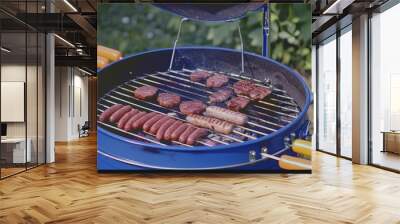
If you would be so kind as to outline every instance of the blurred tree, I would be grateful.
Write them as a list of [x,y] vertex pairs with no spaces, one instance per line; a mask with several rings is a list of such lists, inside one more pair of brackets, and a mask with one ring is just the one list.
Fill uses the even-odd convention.
[[[98,43],[120,50],[125,54],[131,54],[152,49],[172,47],[179,27],[180,17],[148,4],[100,4],[98,10]],[[311,69],[311,11],[308,4],[270,4],[270,33],[269,37],[270,57],[295,69],[303,75],[308,76]],[[199,45],[204,46],[209,45],[240,49],[240,41],[236,24],[231,22],[214,24],[190,21],[183,24],[179,45]],[[251,12],[248,16],[240,20],[241,31],[243,36],[245,50],[260,54],[262,50],[262,12]]]

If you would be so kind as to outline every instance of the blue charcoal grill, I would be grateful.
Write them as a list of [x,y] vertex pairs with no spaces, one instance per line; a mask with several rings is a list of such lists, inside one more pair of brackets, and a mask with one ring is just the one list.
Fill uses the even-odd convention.
[[264,4],[258,3],[249,4],[221,4],[211,5],[161,4],[156,6],[182,16],[181,25],[188,20],[219,22],[223,21],[234,22],[244,16],[247,11],[260,10],[264,12],[264,43],[263,56],[243,51],[243,42],[241,51],[224,48],[210,47],[177,47],[180,34],[180,28],[173,48],[153,50],[129,56],[106,67],[98,72],[98,115],[113,104],[125,104],[147,112],[154,111],[172,116],[185,121],[185,116],[179,112],[178,108],[168,109],[158,105],[156,101],[145,101],[134,98],[132,92],[137,88],[144,85],[156,86],[162,92],[172,92],[181,96],[184,101],[196,99],[207,103],[209,96],[214,90],[205,87],[203,83],[189,81],[189,74],[196,69],[223,73],[230,77],[230,86],[238,80],[249,79],[259,84],[270,87],[273,91],[267,98],[258,102],[251,102],[245,111],[249,118],[249,123],[242,127],[235,127],[234,132],[228,135],[213,133],[206,137],[220,144],[216,146],[210,146],[204,138],[193,146],[185,145],[178,142],[159,142],[151,134],[140,131],[127,132],[118,128],[114,124],[98,121],[98,159],[97,166],[99,171],[126,170],[209,170],[282,172],[277,161],[265,156],[267,154],[274,156],[287,155],[296,155],[289,147],[294,138],[307,138],[309,122],[307,118],[307,111],[312,101],[310,90],[301,76],[290,68],[265,56],[268,30],[268,9]]

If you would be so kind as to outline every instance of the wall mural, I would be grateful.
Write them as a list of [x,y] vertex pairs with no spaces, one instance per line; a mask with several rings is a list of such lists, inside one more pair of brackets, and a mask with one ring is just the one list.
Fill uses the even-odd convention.
[[311,161],[310,120],[307,113],[312,103],[312,96],[307,82],[311,66],[311,45],[310,28],[311,10],[307,4],[272,4],[256,3],[234,4],[98,4],[98,102],[97,107],[98,121],[98,156],[97,167],[99,171],[128,170],[132,171],[159,170],[279,172],[311,172]]

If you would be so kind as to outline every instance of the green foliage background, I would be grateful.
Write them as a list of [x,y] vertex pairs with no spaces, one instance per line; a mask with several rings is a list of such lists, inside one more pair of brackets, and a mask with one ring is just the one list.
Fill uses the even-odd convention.
[[[149,4],[99,4],[98,11],[98,43],[122,51],[125,55],[144,51],[152,49],[172,47],[179,27],[180,17],[162,10]],[[308,78],[311,73],[311,10],[309,4],[270,4],[270,25],[269,46],[271,58],[290,66]],[[209,45],[240,49],[240,42],[237,27],[234,23],[210,24],[189,21],[184,23],[179,45]],[[248,16],[240,20],[245,50],[261,54],[262,44],[262,12],[251,12]]]

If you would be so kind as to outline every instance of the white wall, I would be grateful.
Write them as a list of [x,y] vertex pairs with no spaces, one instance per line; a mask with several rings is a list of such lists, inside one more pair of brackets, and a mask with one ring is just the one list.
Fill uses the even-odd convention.
[[56,128],[55,139],[57,141],[68,141],[76,139],[79,137],[78,129],[78,125],[83,125],[85,121],[88,121],[88,78],[83,76],[84,74],[75,68],[69,67],[56,67],[56,76],[55,107],[55,124]]

